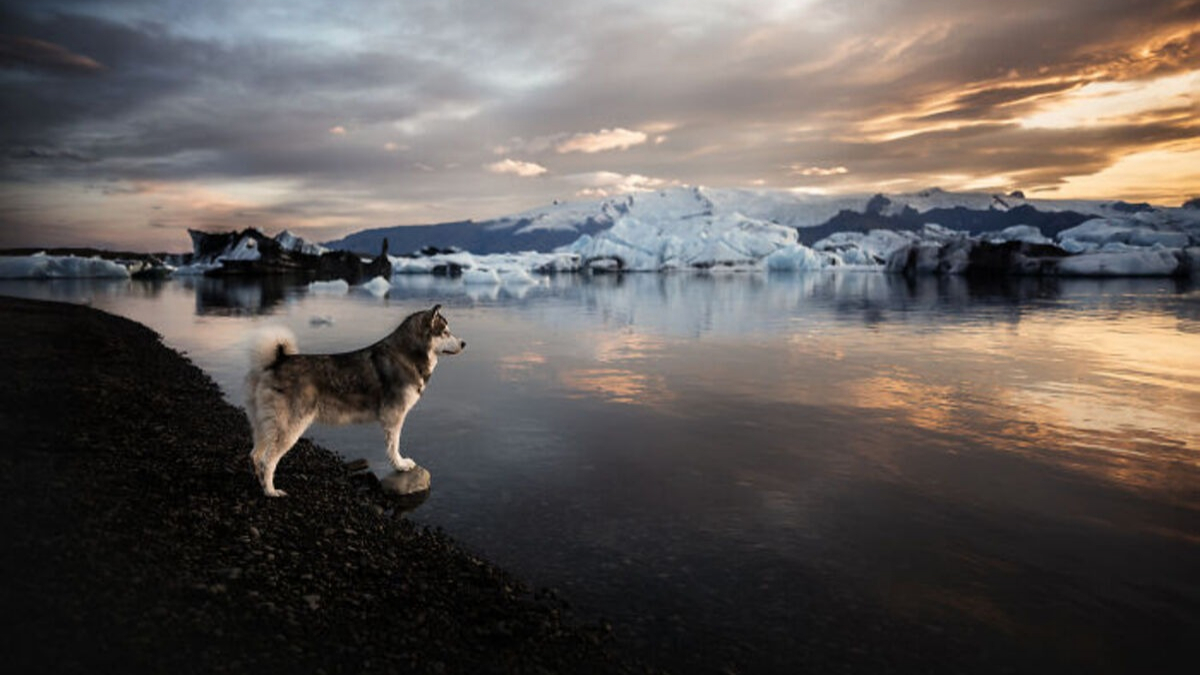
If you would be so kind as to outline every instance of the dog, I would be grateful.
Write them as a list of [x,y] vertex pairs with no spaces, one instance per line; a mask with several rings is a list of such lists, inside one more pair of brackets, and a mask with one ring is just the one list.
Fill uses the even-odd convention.
[[285,330],[260,334],[254,342],[246,385],[246,409],[253,431],[253,448],[250,455],[255,473],[266,496],[278,498],[287,494],[274,486],[274,473],[279,462],[312,423],[349,424],[378,421],[385,430],[388,456],[396,471],[408,471],[416,466],[415,462],[400,455],[398,443],[406,416],[421,396],[442,354],[459,354],[467,343],[451,334],[439,304],[430,309],[410,314],[392,333],[368,347],[349,352],[333,354],[299,354],[294,336]]

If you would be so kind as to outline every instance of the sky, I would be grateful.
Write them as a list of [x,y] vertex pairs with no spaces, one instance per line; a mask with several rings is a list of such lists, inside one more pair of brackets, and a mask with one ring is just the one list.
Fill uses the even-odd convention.
[[138,250],[188,251],[187,227],[219,232],[255,226],[271,234],[285,228],[319,242],[365,228],[498,217],[559,200],[585,199],[677,185],[793,190],[805,193],[899,193],[931,188],[993,192],[1021,189],[1028,197],[1125,199],[1175,206],[1200,193],[1200,0],[739,0],[432,0],[204,0],[0,0],[0,247],[90,245]]

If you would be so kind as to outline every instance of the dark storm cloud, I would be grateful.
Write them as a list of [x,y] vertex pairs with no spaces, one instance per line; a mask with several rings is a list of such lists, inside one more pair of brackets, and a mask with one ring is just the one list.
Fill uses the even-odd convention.
[[377,145],[330,144],[327,131],[335,125],[368,128],[415,115],[427,107],[470,102],[481,88],[471,82],[469,75],[403,54],[372,52],[332,53],[298,41],[279,39],[224,43],[181,36],[156,23],[125,24],[88,16],[53,14],[43,18],[24,17],[12,23],[33,34],[72,41],[111,65],[103,76],[83,85],[49,78],[5,82],[9,124],[0,133],[0,139],[14,154],[33,144],[62,156],[87,156],[104,160],[104,165],[79,168],[91,173],[115,171],[130,179],[226,176],[317,176],[390,170],[395,165]]
[[[666,183],[808,185],[862,189],[897,178],[1005,175],[1046,185],[1102,169],[1124,154],[1195,138],[1196,105],[1174,101],[1089,129],[1029,128],[1020,119],[1077,93],[1090,83],[1140,82],[1200,68],[1200,1],[1088,0],[985,2],[971,0],[694,2],[681,0],[546,3],[534,0],[478,2],[167,2],[144,0],[45,0],[0,4],[0,87],[5,123],[0,128],[0,178],[12,184],[173,182],[180,185],[286,183],[299,193],[227,212],[351,223],[361,203],[360,227],[426,219],[480,217],[573,195],[580,177],[604,172]],[[615,131],[646,140],[592,153],[554,151],[561,140]],[[548,169],[536,178],[486,170],[504,160]],[[163,225],[187,220],[179,213],[154,220]]]
[[0,35],[0,68],[29,68],[35,70],[44,70],[55,73],[76,74],[93,74],[103,70],[104,66],[89,57],[74,53],[62,46],[40,40],[24,37],[5,35]]

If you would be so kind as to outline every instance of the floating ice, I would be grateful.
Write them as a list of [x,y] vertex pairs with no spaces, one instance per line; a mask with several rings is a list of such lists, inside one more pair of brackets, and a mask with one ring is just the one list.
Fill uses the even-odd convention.
[[632,271],[653,271],[673,269],[710,269],[720,267],[759,267],[767,256],[782,248],[797,244],[798,236],[796,229],[749,218],[737,213],[715,216],[701,212],[680,217],[645,219],[628,216],[620,218],[612,228],[592,236],[585,235],[565,249],[580,256],[585,265],[598,261],[615,261],[620,269]]
[[1057,270],[1060,275],[1069,276],[1169,276],[1181,272],[1181,256],[1174,251],[1162,248],[1142,249],[1133,249],[1122,251],[1085,253],[1064,258],[1058,263]]
[[919,234],[912,232],[899,232],[875,229],[867,233],[853,232],[843,232],[835,233],[813,244],[813,250],[837,255],[839,264],[853,266],[876,266],[883,265],[895,251],[919,240]]
[[377,276],[359,286],[364,290],[377,297],[382,297],[387,294],[391,287],[390,282],[381,276]]
[[1125,244],[1138,247],[1149,247],[1158,245],[1169,248],[1183,248],[1189,244],[1189,234],[1179,229],[1163,229],[1159,226],[1148,224],[1140,220],[1125,218],[1097,218],[1085,222],[1075,227],[1062,231],[1059,235],[1059,239],[1067,250],[1074,252],[1096,249],[1111,243]]
[[484,284],[497,285],[500,283],[500,277],[494,270],[483,268],[471,268],[463,271],[462,278],[464,283],[472,285],[486,285]]
[[309,283],[308,288],[310,293],[321,295],[345,295],[349,290],[349,283],[341,279],[329,281],[314,281]]
[[65,278],[128,278],[130,274],[128,269],[122,264],[94,257],[89,258],[70,256],[51,256],[41,253],[28,256],[8,256],[0,257],[0,278],[15,279],[19,278],[42,279]]
[[1044,236],[1039,228],[1028,225],[1015,225],[999,231],[985,234],[984,239],[991,243],[999,243],[1016,241],[1034,244],[1051,244],[1051,240]]
[[798,243],[791,246],[781,248],[766,256],[765,261],[767,268],[774,271],[800,271],[824,269],[837,264],[839,258],[834,254],[817,251]]

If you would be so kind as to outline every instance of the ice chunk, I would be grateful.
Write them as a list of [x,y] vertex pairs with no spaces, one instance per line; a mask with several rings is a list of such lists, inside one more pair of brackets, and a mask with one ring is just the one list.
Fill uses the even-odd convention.
[[1049,244],[1053,242],[1043,235],[1040,229],[1034,226],[1026,225],[1016,225],[1004,229],[998,232],[989,233],[985,235],[985,240],[992,243],[1000,243],[1014,241],[1036,244]]
[[1149,247],[1158,245],[1169,248],[1182,248],[1189,244],[1189,235],[1182,231],[1157,227],[1132,219],[1110,218],[1096,218],[1061,232],[1059,238],[1066,250],[1076,249],[1087,250],[1080,246],[1069,242],[1077,242],[1086,246],[1090,244],[1098,247],[1113,243],[1117,243],[1140,247]]
[[328,251],[328,249],[318,244],[312,243],[292,233],[288,230],[284,230],[275,236],[275,241],[279,243],[283,250],[318,256]]
[[835,254],[843,265],[860,266],[882,266],[898,250],[918,240],[919,235],[913,232],[897,232],[889,230],[873,230],[867,233],[853,232],[843,232],[835,233],[815,243],[812,249]]
[[462,275],[463,282],[470,285],[498,285],[500,282],[500,276],[493,270],[485,268],[473,268],[465,270]]
[[793,271],[820,270],[837,263],[835,254],[823,253],[798,243],[792,246],[778,249],[766,257],[765,262],[767,268],[774,271]]
[[308,287],[310,292],[314,294],[325,295],[343,295],[347,293],[349,289],[349,283],[341,279],[329,281],[311,281]]
[[1086,253],[1065,258],[1059,261],[1057,268],[1059,274],[1066,276],[1169,276],[1184,272],[1180,256],[1176,252],[1158,247],[1157,249],[1133,249],[1121,252],[1100,252]]
[[258,241],[254,238],[249,236],[244,236],[238,240],[236,244],[228,251],[218,256],[217,260],[252,261],[261,259],[261,254]]
[[514,265],[497,270],[504,285],[509,286],[526,286],[539,284],[539,280],[534,278],[524,267]]
[[377,297],[382,297],[387,294],[391,287],[391,283],[381,276],[377,276],[361,285],[362,289]]
[[669,269],[760,266],[767,256],[779,249],[796,244],[798,237],[795,229],[746,217],[737,213],[714,216],[702,211],[697,213],[645,219],[629,216],[619,218],[612,228],[592,236],[582,237],[565,250],[579,255],[586,264],[601,260],[618,261],[622,269],[634,271],[653,271]]
[[64,278],[127,278],[131,275],[125,266],[115,262],[93,257],[89,258],[72,256],[48,256],[41,253],[29,256],[8,256],[0,257],[0,278],[26,278],[41,279]]

